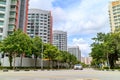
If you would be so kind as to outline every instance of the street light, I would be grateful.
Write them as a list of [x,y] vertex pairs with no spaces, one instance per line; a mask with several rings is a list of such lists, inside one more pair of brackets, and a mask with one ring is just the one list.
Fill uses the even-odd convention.
[[42,41],[42,47],[41,58],[41,70],[43,70],[43,39]]

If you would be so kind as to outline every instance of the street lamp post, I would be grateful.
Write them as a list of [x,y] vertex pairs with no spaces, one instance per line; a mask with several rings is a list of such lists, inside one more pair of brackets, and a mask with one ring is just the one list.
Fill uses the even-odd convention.
[[42,47],[41,58],[41,70],[43,70],[43,40],[42,42]]

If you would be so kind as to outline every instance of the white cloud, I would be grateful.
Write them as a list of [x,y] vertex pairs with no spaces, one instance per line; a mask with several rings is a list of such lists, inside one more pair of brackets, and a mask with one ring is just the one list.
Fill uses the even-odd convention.
[[61,23],[61,24],[65,21],[66,21],[67,18],[66,13],[62,8],[58,7],[54,8],[53,12],[52,10],[53,16],[54,20],[53,18],[55,25],[57,22],[57,24]]
[[52,10],[53,9],[52,2],[55,0],[30,0],[29,3],[29,5],[30,3],[29,8],[34,8],[46,10]]
[[69,35],[80,34],[82,33],[83,34],[96,33],[102,31],[104,27],[104,33],[108,27],[109,29],[108,25],[103,25],[107,23],[105,22],[108,22],[108,16],[105,15],[108,15],[108,10],[107,12],[108,4],[109,0],[96,0],[98,1],[94,0],[90,1],[91,0],[82,0],[81,3],[80,3],[75,6],[74,6],[71,8],[68,7],[66,10],[66,8],[62,8],[58,6],[59,7],[54,7],[52,3],[56,0],[30,0],[30,8],[36,8],[48,10],[52,10],[53,18],[53,23],[54,29],[63,30],[63,29],[68,32]]
[[[107,10],[108,6],[108,0],[98,0],[100,1],[92,0],[93,1],[87,0],[83,0],[81,4],[79,5],[74,6],[72,9],[69,9],[69,8],[65,10],[61,8],[61,12],[56,10],[55,10],[53,14],[57,14],[55,15],[54,16],[54,21],[57,21],[54,24],[54,28],[57,29],[63,30],[63,29],[68,32],[69,35],[82,34],[91,34],[89,33],[96,34],[98,32],[102,32],[102,31],[104,32],[109,31],[109,25],[105,23],[108,23],[108,8]],[[60,16],[55,16],[58,14]]]
[[52,11],[53,19],[53,28],[59,30],[67,31],[69,37],[74,35],[74,37],[73,41],[69,44],[74,44],[79,45],[82,51],[83,55],[83,56],[88,54],[90,51],[90,46],[89,48],[90,43],[86,41],[89,41],[84,37],[75,38],[76,37],[75,35],[79,36],[77,35],[87,35],[88,38],[90,38],[92,37],[88,35],[91,34],[96,35],[96,33],[101,32],[107,32],[111,29],[109,29],[108,10],[108,5],[110,0],[81,0],[81,2],[69,8],[70,7],[64,8],[62,8],[58,6],[56,7],[53,6],[53,2],[57,0],[30,0],[30,8],[36,8],[41,9],[50,10]]

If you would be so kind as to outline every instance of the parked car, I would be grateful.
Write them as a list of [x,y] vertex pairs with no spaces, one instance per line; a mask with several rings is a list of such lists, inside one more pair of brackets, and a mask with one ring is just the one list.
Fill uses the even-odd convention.
[[83,68],[81,64],[75,64],[74,66],[74,70],[83,70]]

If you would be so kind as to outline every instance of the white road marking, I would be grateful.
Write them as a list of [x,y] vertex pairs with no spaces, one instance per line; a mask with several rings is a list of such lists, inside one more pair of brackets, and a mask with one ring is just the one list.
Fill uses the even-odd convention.
[[83,79],[75,79],[78,80],[98,80],[100,79],[95,79],[89,78],[85,78]]

